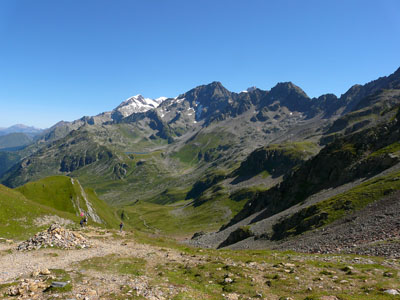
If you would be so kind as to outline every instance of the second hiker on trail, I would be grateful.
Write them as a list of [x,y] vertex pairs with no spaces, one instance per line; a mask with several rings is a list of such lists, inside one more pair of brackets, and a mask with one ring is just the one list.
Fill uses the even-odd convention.
[[123,226],[124,225],[122,221],[119,226],[120,228],[120,232],[122,232]]

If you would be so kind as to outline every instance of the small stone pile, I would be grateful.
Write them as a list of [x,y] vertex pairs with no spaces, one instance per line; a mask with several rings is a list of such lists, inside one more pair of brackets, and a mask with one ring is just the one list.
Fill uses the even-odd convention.
[[22,279],[17,285],[13,286],[10,287],[6,293],[9,296],[18,296],[17,300],[18,299],[42,299],[40,296],[44,290],[46,290],[49,286],[49,284],[48,284],[41,279]]
[[60,226],[59,224],[55,223],[50,226],[47,230],[40,232],[26,241],[21,243],[16,250],[22,251],[31,250],[36,250],[41,248],[54,247],[63,249],[86,248],[90,247],[90,244],[85,237],[78,233],[67,230]]
[[19,299],[17,300],[27,299],[34,300],[45,299],[44,294],[42,294],[52,286],[48,281],[57,278],[51,274],[51,272],[47,269],[43,269],[41,270],[37,270],[32,273],[30,278],[21,279],[16,282],[6,291],[6,295],[13,297],[5,299]]

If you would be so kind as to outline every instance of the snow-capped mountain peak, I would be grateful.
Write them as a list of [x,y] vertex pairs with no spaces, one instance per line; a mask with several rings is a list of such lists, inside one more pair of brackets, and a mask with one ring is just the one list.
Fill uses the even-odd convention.
[[167,97],[161,97],[157,98],[153,101],[155,101],[160,104],[167,99],[169,98]]
[[145,98],[141,95],[139,94],[129,98],[124,101],[117,107],[112,111],[115,112],[119,112],[123,117],[127,117],[133,113],[144,112],[151,109],[158,107],[161,102],[166,99],[165,97],[161,97],[156,99]]

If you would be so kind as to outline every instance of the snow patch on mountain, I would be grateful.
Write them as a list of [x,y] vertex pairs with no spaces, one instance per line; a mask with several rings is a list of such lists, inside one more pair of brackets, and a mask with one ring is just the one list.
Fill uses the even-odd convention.
[[247,91],[248,92],[252,92],[256,90],[258,88],[255,86],[254,86],[247,88],[246,92]]
[[169,98],[167,97],[161,97],[157,98],[153,101],[155,101],[160,104],[167,99]]
[[138,94],[140,95],[133,96],[124,101],[117,107],[112,111],[114,112],[118,112],[124,117],[126,117],[134,113],[145,112],[151,109],[157,108],[165,99],[168,99],[165,97],[160,97],[156,99],[144,98],[142,95]]

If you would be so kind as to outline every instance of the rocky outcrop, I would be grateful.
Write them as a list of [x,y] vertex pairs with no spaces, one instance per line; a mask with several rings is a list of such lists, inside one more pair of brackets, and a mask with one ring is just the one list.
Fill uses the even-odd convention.
[[18,245],[17,250],[22,251],[33,250],[37,250],[41,248],[54,247],[65,249],[81,248],[85,248],[90,247],[90,244],[86,238],[77,232],[73,232],[64,228],[57,224],[52,224],[48,229],[37,234],[31,238],[25,241]]
[[235,231],[231,232],[227,239],[222,242],[217,248],[222,248],[236,243],[240,241],[250,237],[254,235],[249,226],[244,226],[237,228]]
[[294,167],[299,165],[312,156],[313,152],[306,147],[300,149],[295,143],[291,144],[287,144],[266,146],[255,150],[243,161],[238,169],[233,173],[236,176],[252,177],[266,170],[270,174],[276,177],[290,172]]
[[71,172],[85,166],[95,162],[99,160],[110,160],[113,156],[112,152],[108,150],[104,147],[100,147],[97,149],[92,149],[88,150],[83,153],[68,154],[63,157],[60,164],[60,172]]

